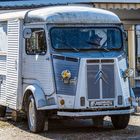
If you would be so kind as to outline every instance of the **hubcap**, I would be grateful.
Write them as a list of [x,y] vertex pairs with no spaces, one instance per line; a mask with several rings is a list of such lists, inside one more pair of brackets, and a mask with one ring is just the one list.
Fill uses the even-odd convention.
[[34,100],[32,98],[29,105],[29,118],[31,126],[35,125],[34,124],[35,118],[35,113]]

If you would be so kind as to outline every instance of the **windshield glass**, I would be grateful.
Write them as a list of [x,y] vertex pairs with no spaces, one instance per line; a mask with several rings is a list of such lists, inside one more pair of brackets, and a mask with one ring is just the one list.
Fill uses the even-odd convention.
[[114,50],[112,49],[116,50],[121,48],[122,46],[122,36],[121,31],[119,28],[109,27],[100,27],[96,28],[78,27],[55,27],[51,29],[51,38],[52,46],[54,49],[63,50],[72,50],[72,49],[76,51],[83,50],[91,50],[89,49],[96,50],[107,50],[105,51]]

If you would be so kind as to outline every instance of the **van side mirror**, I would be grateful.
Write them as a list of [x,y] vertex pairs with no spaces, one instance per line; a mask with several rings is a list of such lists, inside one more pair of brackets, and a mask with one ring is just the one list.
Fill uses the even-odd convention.
[[32,34],[32,30],[29,28],[25,28],[27,29],[24,29],[23,33],[23,37],[26,39],[27,39],[31,38]]

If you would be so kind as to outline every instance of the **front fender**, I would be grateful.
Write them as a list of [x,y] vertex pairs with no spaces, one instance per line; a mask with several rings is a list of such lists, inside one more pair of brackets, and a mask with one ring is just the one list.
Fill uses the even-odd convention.
[[[26,88],[24,93],[25,93],[26,95],[27,91],[31,91],[34,97],[36,105],[37,110],[38,109],[47,105],[47,104],[44,92],[43,91],[38,85],[34,84],[35,85],[30,85]],[[25,94],[24,96],[26,96]]]

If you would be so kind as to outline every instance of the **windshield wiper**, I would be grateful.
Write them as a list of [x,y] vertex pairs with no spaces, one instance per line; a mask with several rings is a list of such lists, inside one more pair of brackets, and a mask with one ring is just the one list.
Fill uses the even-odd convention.
[[94,48],[98,50],[103,49],[105,51],[109,52],[110,50],[104,47],[105,42],[106,44],[106,40],[103,44],[103,45],[100,45],[90,41],[86,41],[89,45],[93,45],[93,49]]
[[81,51],[78,49],[73,47],[66,42],[62,40],[57,37],[56,40],[57,40],[67,47],[70,48],[71,48],[77,52]]

